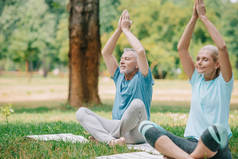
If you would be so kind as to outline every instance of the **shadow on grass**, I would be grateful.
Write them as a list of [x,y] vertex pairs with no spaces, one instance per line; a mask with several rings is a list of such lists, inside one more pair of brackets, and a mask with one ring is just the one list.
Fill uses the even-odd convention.
[[[14,109],[15,113],[45,113],[53,111],[66,112],[76,112],[78,108],[75,108],[68,105],[61,105],[57,107],[45,107],[43,106],[31,108],[23,107],[15,107]],[[187,113],[189,112],[189,108],[185,106],[179,106],[161,105],[152,105],[151,109],[151,113],[155,113],[159,112],[164,113],[168,112],[175,113]],[[112,105],[108,104],[100,104],[102,105],[98,105],[89,107],[87,107],[91,110],[95,112],[102,112],[100,111],[107,112],[111,112],[112,110]]]
[[[30,107],[27,105],[21,104],[23,105],[13,105],[13,110],[14,108],[15,113],[45,113],[53,111],[66,112],[76,112],[78,108],[73,107],[67,104],[59,103],[54,104],[56,105],[48,106],[43,104],[40,106],[34,107]],[[159,113],[157,112],[164,113],[170,112],[173,113],[189,113],[190,106],[189,102],[166,101],[152,101],[151,108],[151,113]],[[89,105],[88,108],[93,111],[96,112],[112,112],[113,100],[103,100],[103,104],[95,105]],[[234,110],[238,110],[238,107],[236,106],[231,106],[231,111]]]
[[55,110],[55,108],[44,107],[42,106],[43,107],[31,108],[24,108],[26,107],[20,108],[15,108],[14,111],[16,113],[43,113]]
[[[21,106],[14,107],[14,105],[13,104],[14,113],[18,114],[23,113],[45,113],[53,111],[66,112],[76,112],[78,108],[76,108],[66,104],[60,104],[62,105],[50,107],[46,106],[33,107],[29,107]],[[112,106],[107,104],[102,104],[98,105],[92,106],[87,107],[93,111],[98,112],[102,111],[105,112],[111,112],[112,110]]]

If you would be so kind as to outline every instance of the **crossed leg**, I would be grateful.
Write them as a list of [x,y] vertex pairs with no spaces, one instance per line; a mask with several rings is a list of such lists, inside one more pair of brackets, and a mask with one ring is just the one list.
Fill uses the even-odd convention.
[[93,112],[87,108],[79,108],[79,109],[76,113],[76,117],[79,122],[85,130],[93,136],[97,141],[104,142],[110,145],[128,143],[137,143],[144,142],[144,138],[143,137],[138,131],[138,127],[141,121],[146,120],[147,118],[145,107],[144,103],[139,99],[134,99],[124,113],[121,120],[110,120],[102,117]]
[[227,139],[227,134],[226,130],[218,126],[213,126],[208,128],[202,135],[199,141],[196,141],[196,139],[190,140],[180,137],[176,136],[159,126],[152,122],[148,121],[143,121],[140,125],[139,130],[149,144],[154,147],[160,152],[164,155],[173,158],[179,159],[212,158],[226,158],[231,158],[230,152],[228,148]]

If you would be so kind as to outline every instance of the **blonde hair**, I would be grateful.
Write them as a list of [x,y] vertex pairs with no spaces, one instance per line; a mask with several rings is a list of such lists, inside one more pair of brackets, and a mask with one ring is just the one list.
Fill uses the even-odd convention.
[[204,46],[201,50],[205,50],[209,52],[211,55],[215,63],[216,61],[217,63],[218,57],[218,48],[216,46],[212,45],[208,45]]
[[[213,45],[207,45],[202,48],[201,49],[201,50],[205,50],[208,51],[213,59],[214,62],[217,62],[218,60],[218,55],[219,51],[217,47]],[[220,67],[216,69],[216,76],[218,76],[220,72]]]

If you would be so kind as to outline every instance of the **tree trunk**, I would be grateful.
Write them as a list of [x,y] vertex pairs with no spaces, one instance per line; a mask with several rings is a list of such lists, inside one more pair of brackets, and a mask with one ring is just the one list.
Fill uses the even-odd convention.
[[98,87],[99,65],[100,53],[101,47],[100,43],[99,26],[99,0],[70,0],[70,6],[69,29],[70,46],[69,55],[69,88],[68,101],[71,106],[78,107],[87,106],[83,104],[100,104],[100,99],[98,93]]

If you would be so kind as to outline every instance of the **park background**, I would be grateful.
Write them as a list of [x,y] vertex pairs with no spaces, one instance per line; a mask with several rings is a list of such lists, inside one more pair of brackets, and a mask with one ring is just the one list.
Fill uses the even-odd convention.
[[[85,136],[89,136],[76,121],[75,116],[76,106],[72,107],[68,102],[69,84],[69,29],[70,3],[65,0],[0,0],[0,107],[15,111],[6,116],[1,110],[0,123],[0,158],[92,158],[96,156],[131,151],[124,147],[111,148],[106,145],[90,143],[84,145],[60,142],[39,142],[25,140],[24,136],[34,134],[67,133],[72,133]],[[117,27],[119,17],[123,9],[127,9],[133,22],[131,30],[139,39],[145,48],[150,67],[152,71],[155,82],[153,89],[153,98],[151,110],[151,120],[164,126],[176,134],[182,136],[188,116],[191,90],[188,80],[182,70],[177,51],[177,43],[192,13],[193,0],[100,0],[99,5],[99,16],[101,49]],[[233,132],[233,136],[230,143],[230,147],[234,158],[238,158],[238,56],[238,1],[220,0],[206,0],[207,15],[223,36],[227,45],[232,65],[235,82],[231,100],[230,124]],[[100,56],[98,92],[101,101],[97,104],[84,104],[103,116],[110,119],[115,90],[113,82],[110,78],[104,62]],[[198,21],[192,40],[190,49],[191,55],[195,59],[197,53],[202,46],[213,43],[202,23]],[[130,47],[125,37],[122,35],[117,44],[114,54],[119,62],[124,47]]]

